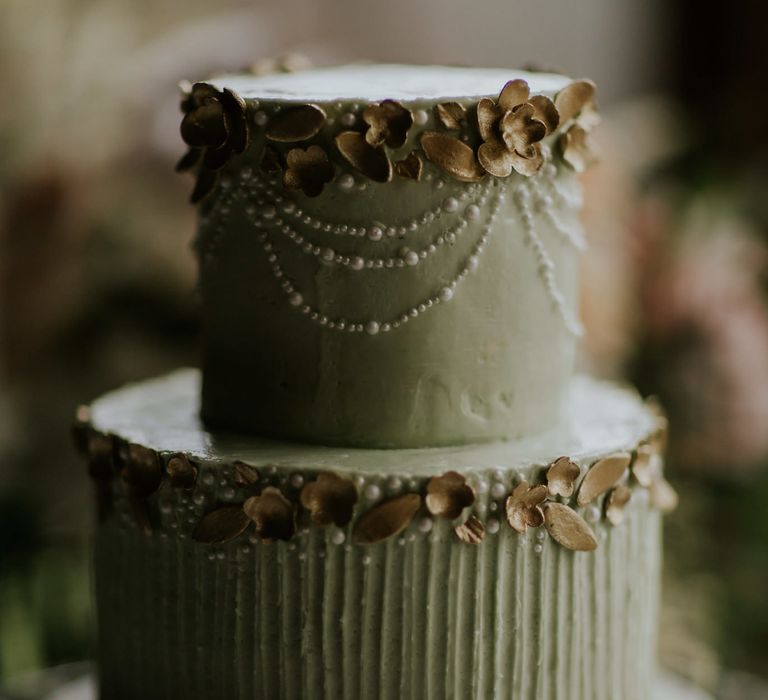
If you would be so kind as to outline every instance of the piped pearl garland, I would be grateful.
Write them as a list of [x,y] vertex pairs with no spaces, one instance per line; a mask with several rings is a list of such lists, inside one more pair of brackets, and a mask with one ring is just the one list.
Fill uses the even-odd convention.
[[[232,180],[223,179],[221,185],[223,192],[215,208],[219,221],[202,256],[209,261],[225,230],[224,224],[234,201],[245,201],[245,213],[251,218],[275,279],[279,281],[288,303],[311,321],[331,330],[374,335],[399,328],[436,305],[450,301],[458,284],[478,265],[479,257],[493,232],[493,225],[504,197],[498,181],[494,177],[479,185],[471,185],[456,197],[447,197],[437,206],[405,223],[387,225],[377,223],[363,227],[328,222],[305,213],[292,201],[275,190],[276,180],[264,181],[254,178],[251,169],[244,169],[239,176],[245,187],[232,188]],[[332,319],[305,301],[305,296],[287,276],[281,265],[273,238],[266,229],[276,231],[288,239],[305,254],[313,256],[322,264],[343,266],[352,271],[415,267],[444,246],[453,244],[468,227],[468,222],[480,219],[491,189],[495,189],[487,218],[480,235],[457,275],[446,285],[419,303],[388,319],[357,321],[341,317]],[[577,337],[583,333],[582,328],[569,309],[554,277],[554,264],[534,225],[533,210],[545,218],[558,236],[578,250],[585,246],[579,231],[565,226],[552,212],[553,200],[571,206],[573,198],[560,191],[551,180],[556,176],[556,168],[549,163],[541,176],[523,180],[515,189],[513,197],[519,210],[526,244],[533,248],[540,277],[554,308],[562,318],[568,331]],[[285,221],[288,217],[314,230],[339,236],[354,236],[377,242],[412,234],[445,214],[460,212],[463,202],[472,199],[463,206],[463,217],[454,225],[437,233],[429,244],[418,250],[403,247],[396,257],[366,257],[342,253],[329,246],[318,245]],[[546,180],[546,191],[540,184]]]
[[534,226],[534,220],[531,205],[531,194],[527,187],[518,187],[514,194],[514,200],[520,210],[520,216],[523,226],[526,243],[532,247],[537,261],[539,275],[543,281],[548,295],[554,307],[563,320],[568,331],[575,336],[580,336],[584,333],[582,326],[572,315],[566,305],[564,297],[556,282],[554,274],[554,264]]
[[292,281],[286,277],[281,265],[272,239],[266,231],[262,232],[259,237],[271,268],[273,276],[278,280],[289,304],[314,323],[331,330],[353,333],[365,333],[372,335],[389,332],[403,326],[428,310],[451,300],[458,285],[478,266],[479,258],[494,230],[494,223],[505,194],[497,189],[493,196],[486,222],[478,239],[459,271],[449,283],[417,304],[388,319],[372,319],[362,322],[355,321],[341,317],[332,319],[310,304],[305,303],[305,297]]

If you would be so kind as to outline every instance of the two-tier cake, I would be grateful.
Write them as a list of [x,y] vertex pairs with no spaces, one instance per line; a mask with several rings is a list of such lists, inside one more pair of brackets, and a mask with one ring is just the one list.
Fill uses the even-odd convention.
[[95,552],[100,683],[103,700],[127,698],[358,699],[648,699],[654,675],[661,512],[676,500],[660,469],[665,419],[631,390],[572,375],[579,333],[577,259],[582,243],[578,173],[590,163],[589,132],[597,120],[593,83],[547,74],[457,68],[363,65],[259,77],[233,75],[185,86],[181,134],[190,148],[179,167],[194,169],[201,220],[197,240],[204,333],[203,366],[112,392],[78,413],[77,434],[95,480],[99,516]]

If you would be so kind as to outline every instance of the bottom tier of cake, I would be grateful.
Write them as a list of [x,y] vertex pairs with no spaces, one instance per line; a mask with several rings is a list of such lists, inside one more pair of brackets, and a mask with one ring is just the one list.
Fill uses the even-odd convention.
[[419,450],[352,450],[280,443],[207,433],[197,421],[199,374],[187,370],[110,394],[80,413],[76,437],[89,458],[100,510],[95,553],[100,688],[102,700],[128,698],[357,699],[649,699],[655,673],[655,638],[660,556],[660,512],[674,505],[674,495],[660,472],[664,420],[630,391],[584,379],[574,381],[563,425],[547,435],[513,443]]

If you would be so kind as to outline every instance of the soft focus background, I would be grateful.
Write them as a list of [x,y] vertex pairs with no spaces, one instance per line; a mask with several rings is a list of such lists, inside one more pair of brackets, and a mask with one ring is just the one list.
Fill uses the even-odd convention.
[[592,373],[631,380],[663,401],[671,418],[669,476],[681,494],[681,507],[667,520],[664,605],[660,644],[661,662],[726,700],[765,698],[768,673],[768,192],[768,54],[765,49],[768,6],[755,0],[731,0],[726,7],[689,0],[477,0],[392,0],[380,4],[352,0],[204,1],[198,0],[0,0],[0,416],[0,686],[20,688],[39,668],[86,659],[93,653],[88,560],[91,500],[85,471],[70,446],[68,428],[75,405],[122,383],[197,362],[197,331],[192,254],[193,210],[185,203],[192,182],[171,172],[183,149],[178,134],[178,80],[256,64],[264,68],[296,65],[298,52],[319,65],[357,58],[504,66],[538,65],[597,80],[605,120],[598,132],[604,161],[587,175],[586,221],[592,248],[585,260],[582,312],[588,328],[582,363]]

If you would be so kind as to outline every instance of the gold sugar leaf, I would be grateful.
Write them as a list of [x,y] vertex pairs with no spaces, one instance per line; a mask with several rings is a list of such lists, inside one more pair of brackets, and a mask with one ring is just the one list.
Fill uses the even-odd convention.
[[654,479],[649,491],[651,504],[663,513],[669,513],[675,510],[678,504],[679,498],[676,491],[663,476],[659,475]]
[[408,527],[421,505],[421,495],[414,493],[410,493],[392,498],[377,505],[359,518],[355,524],[352,534],[352,541],[356,544],[372,544],[398,534]]
[[631,489],[625,485],[619,485],[611,490],[606,497],[606,517],[611,524],[615,526],[620,524],[624,521],[625,515],[624,509],[631,498]]
[[547,474],[548,489],[550,494],[554,496],[560,496],[564,498],[570,498],[573,494],[576,480],[580,474],[580,467],[566,456],[556,459],[549,468]]
[[315,105],[308,104],[285,108],[274,115],[268,123],[265,133],[266,137],[272,141],[290,143],[306,140],[317,134],[325,123],[326,116],[324,111]]
[[337,135],[335,140],[337,148],[343,157],[356,169],[367,177],[377,182],[388,182],[392,179],[393,167],[383,147],[379,146],[375,147],[370,145],[362,134],[352,131],[346,131]]
[[481,180],[485,174],[472,148],[457,138],[449,135],[436,132],[425,131],[422,135],[420,141],[423,150],[427,158],[439,168],[458,180],[465,182],[475,182]]
[[546,128],[546,133],[552,133],[558,126],[560,121],[560,117],[554,103],[547,97],[543,95],[535,95],[530,98],[529,103],[534,107],[534,118],[542,122]]
[[181,453],[178,453],[170,458],[166,466],[166,471],[172,486],[180,488],[189,489],[193,487],[196,481],[198,472],[197,468],[187,456]]
[[282,494],[276,487],[266,487],[260,495],[248,498],[243,505],[243,510],[248,517],[255,524],[255,533],[263,542],[268,543],[278,540],[289,540],[295,532],[295,515],[294,506]]
[[475,515],[471,515],[466,522],[455,527],[454,530],[458,538],[462,541],[469,544],[480,544],[484,538],[485,528],[483,524]]
[[587,523],[575,510],[564,504],[553,502],[544,505],[544,524],[551,537],[562,546],[574,551],[591,551],[597,549],[597,541],[593,531]]
[[411,179],[418,182],[421,178],[423,167],[423,161],[413,150],[405,159],[394,162],[394,170],[399,176],[407,179]]
[[458,130],[461,126],[461,122],[466,118],[466,107],[458,102],[453,101],[437,104],[435,108],[436,115],[441,124],[447,129],[452,130]]
[[588,471],[582,482],[578,493],[577,502],[579,506],[584,506],[614,486],[624,474],[631,461],[631,455],[627,452],[618,452],[596,461]]
[[324,526],[333,523],[339,527],[347,525],[352,517],[354,506],[358,499],[357,489],[352,481],[341,477],[331,472],[324,472],[319,474],[316,480],[308,483],[303,488],[300,495],[301,504],[310,512],[310,516],[315,525]]
[[450,471],[440,476],[431,477],[427,485],[427,494],[425,500],[428,511],[435,516],[453,519],[458,518],[464,508],[472,505],[475,499],[474,492],[465,482],[465,477],[454,471]]
[[243,534],[251,523],[241,505],[228,505],[209,512],[198,522],[192,534],[192,539],[198,542],[209,544],[221,544],[232,540]]
[[236,461],[233,465],[234,480],[238,485],[245,486],[251,486],[259,481],[260,475],[256,468],[241,461]]
[[127,463],[123,468],[121,476],[130,489],[132,495],[138,498],[145,498],[158,489],[162,480],[162,470],[160,458],[157,452],[144,446],[136,444],[129,444]]

